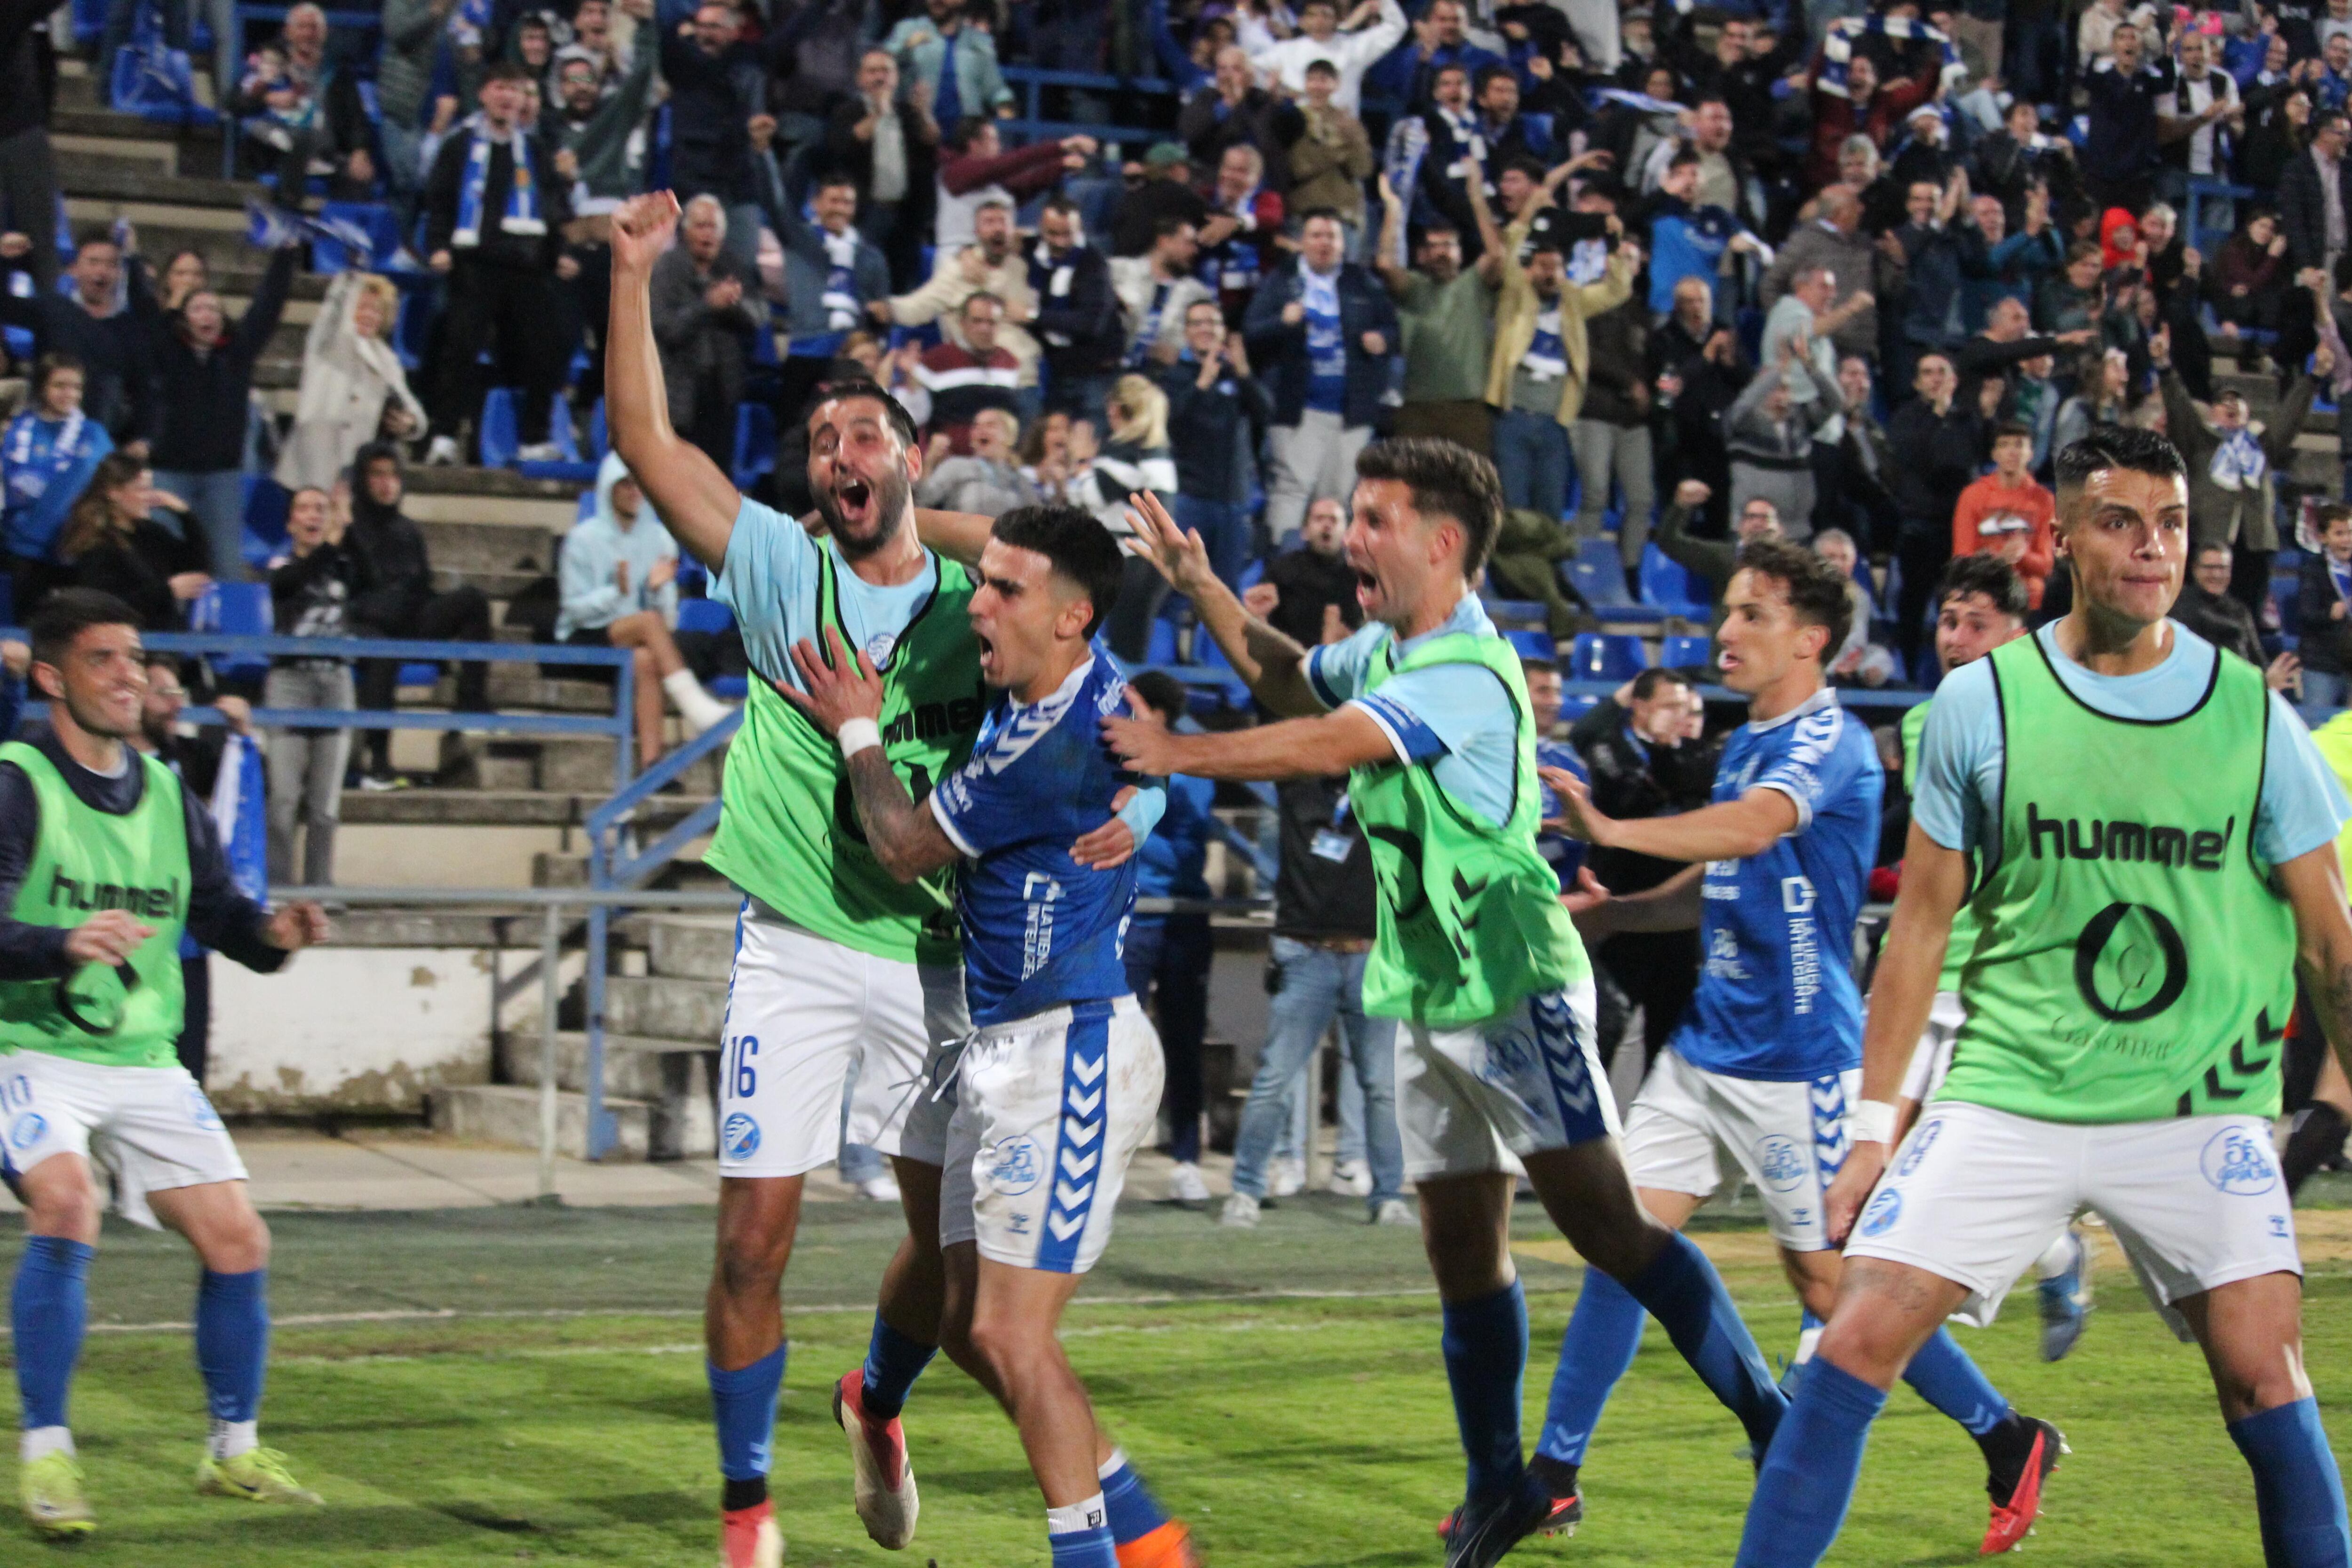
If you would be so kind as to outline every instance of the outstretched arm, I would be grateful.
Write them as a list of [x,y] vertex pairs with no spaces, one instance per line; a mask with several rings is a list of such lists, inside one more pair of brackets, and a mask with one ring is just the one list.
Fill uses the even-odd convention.
[[[1133,498],[1127,516],[1135,532],[1127,548],[1154,565],[1177,591],[1191,599],[1198,616],[1255,697],[1274,713],[1292,718],[1321,715],[1325,706],[1307,678],[1307,651],[1287,636],[1250,613],[1213,571],[1199,534],[1181,529],[1155,495],[1139,491]],[[1300,772],[1230,774],[1225,777],[1260,779],[1318,775],[1315,768]],[[1366,727],[1378,734],[1378,727],[1366,720]]]
[[1605,816],[1593,805],[1588,785],[1562,769],[1544,768],[1538,777],[1558,794],[1570,835],[1595,845],[1687,862],[1748,858],[1759,853],[1802,825],[1797,802],[1778,788],[1760,786],[1748,789],[1737,800],[1668,817],[1619,820]]
[[1160,778],[1180,772],[1199,778],[1256,781],[1331,777],[1357,767],[1398,761],[1395,746],[1381,725],[1361,708],[1349,705],[1318,717],[1291,719],[1228,732],[1178,735],[1150,721],[1114,716],[1102,720],[1106,742],[1134,771]]
[[993,520],[984,514],[937,510],[918,507],[915,511],[916,530],[921,544],[967,567],[975,566],[990,537]]
[[669,421],[665,382],[651,321],[650,280],[655,261],[669,245],[680,211],[675,195],[666,190],[632,198],[612,214],[612,305],[608,322],[607,411],[612,444],[661,519],[680,546],[714,571],[721,570],[742,497],[725,474],[704,454],[677,434]]

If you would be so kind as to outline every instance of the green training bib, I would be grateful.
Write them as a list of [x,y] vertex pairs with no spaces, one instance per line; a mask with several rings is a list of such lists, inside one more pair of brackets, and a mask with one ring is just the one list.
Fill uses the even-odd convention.
[[2212,684],[2190,713],[2163,723],[2118,718],[2095,711],[2063,686],[2037,636],[2014,641],[1990,654],[2000,707],[2004,751],[2000,860],[1970,901],[1980,927],[1965,960],[1959,988],[1968,1014],[1941,1095],[2053,1122],[2109,1124],[2223,1112],[2274,1116],[2280,1106],[2279,1044],[2294,1002],[2294,924],[2253,843],[2271,706],[2260,669],[2217,655]]
[[[750,683],[743,726],[729,752],[723,779],[723,816],[705,862],[767,906],[820,936],[881,958],[933,965],[961,963],[949,870],[904,884],[887,873],[867,846],[837,746],[757,675]],[[967,610],[973,586],[961,565],[935,555],[938,585],[877,664],[886,687],[881,724],[886,757],[919,804],[936,783],[965,761],[988,705]],[[856,644],[842,616],[835,552],[819,549],[818,627],[839,627],[845,645]]]
[[39,811],[39,835],[12,909],[12,918],[25,924],[71,930],[103,910],[123,909],[155,929],[121,967],[87,964],[61,979],[0,981],[0,1051],[34,1051],[93,1063],[141,1067],[171,1066],[184,1018],[179,946],[188,910],[192,876],[180,782],[166,766],[132,749],[129,754],[145,774],[139,804],[125,816],[100,811],[85,805],[44,752],[21,741],[0,745],[0,760],[20,767],[33,786]]
[[1370,848],[1379,891],[1376,941],[1365,969],[1363,1005],[1368,1013],[1440,1026],[1469,1024],[1501,1014],[1524,998],[1582,981],[1591,970],[1580,941],[1559,898],[1558,877],[1535,846],[1540,800],[1535,758],[1536,733],[1516,650],[1500,637],[1454,633],[1431,639],[1398,663],[1393,640],[1383,646],[1365,687],[1368,694],[1401,672],[1453,662],[1482,664],[1502,683],[1514,706],[1517,737],[1511,810],[1500,828],[1486,825],[1460,808],[1437,781],[1432,767],[1388,762],[1352,769],[1348,800]]

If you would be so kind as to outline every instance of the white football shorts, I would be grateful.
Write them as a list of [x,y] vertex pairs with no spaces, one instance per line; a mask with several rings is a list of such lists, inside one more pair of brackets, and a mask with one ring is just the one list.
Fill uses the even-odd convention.
[[115,1174],[115,1208],[125,1218],[152,1228],[158,1224],[144,1198],[150,1192],[247,1178],[247,1173],[222,1121],[194,1079],[182,1066],[137,1067],[85,1062],[38,1051],[22,1051],[0,1057],[0,1168],[14,1177],[60,1154],[78,1155]]
[[1778,1245],[1793,1252],[1827,1249],[1823,1199],[1850,1149],[1848,1110],[1860,1090],[1859,1068],[1810,1081],[1777,1082],[1732,1077],[1696,1067],[1670,1046],[1661,1053],[1625,1116],[1624,1163],[1636,1186],[1708,1197],[1721,1180],[1716,1145],[1725,1146],[1763,1197],[1770,1232]]
[[1937,991],[1933,999],[1927,1025],[1916,1045],[1899,1092],[1901,1096],[1925,1104],[1940,1087],[1950,1068],[1958,1032],[1968,1015],[1958,992]]
[[901,1154],[903,1127],[920,1095],[932,1044],[966,1034],[961,967],[931,967],[876,957],[782,922],[752,916],[749,901],[737,922],[737,941],[721,1042],[719,1165],[722,1177],[789,1177],[835,1161],[844,1137],[841,1117],[844,1087],[854,1066],[857,1075],[845,1137],[887,1155]]
[[957,1071],[941,1186],[940,1244],[975,1242],[982,1256],[1010,1266],[1066,1273],[1087,1273],[1107,1247],[1127,1169],[1139,1147],[1155,1133],[1165,1070],[1159,1038],[1149,1017],[1130,995],[1112,1000],[1076,1003],[979,1030],[966,1042]]
[[1956,1317],[1980,1326],[1990,1323],[2011,1284],[2082,1205],[2095,1207],[2121,1244],[2151,1295],[2162,1306],[2227,1283],[2272,1272],[2301,1273],[2291,1201],[2273,1154],[2269,1124],[2262,1116],[2221,1114],[2107,1124],[2054,1124],[1961,1101],[1931,1103],[1895,1154],[1846,1243],[1846,1255],[1904,1262],[1959,1284],[1970,1292]]
[[1408,1177],[1414,1179],[1493,1172],[1524,1174],[1519,1156],[1615,1134],[1621,1130],[1616,1109],[1595,1045],[1595,988],[1589,979],[1576,986],[1528,998],[1495,1018],[1467,1026],[1434,1027],[1401,1019],[1397,1038],[1396,1103]]

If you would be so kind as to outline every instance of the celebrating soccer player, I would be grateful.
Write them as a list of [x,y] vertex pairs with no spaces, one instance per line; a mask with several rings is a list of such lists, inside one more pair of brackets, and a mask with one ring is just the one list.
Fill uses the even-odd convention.
[[257,1425],[267,1357],[268,1228],[248,1201],[246,1171],[218,1114],[174,1053],[184,1011],[180,947],[183,932],[257,971],[270,972],[328,934],[324,911],[306,902],[267,912],[234,886],[209,812],[168,768],[135,749],[148,686],[136,612],[111,595],[69,588],[49,597],[30,623],[33,685],[51,704],[48,733],[0,746],[0,1170],[27,1209],[26,1241],[12,1294],[13,1348],[22,1407],[22,1503],[29,1522],[46,1537],[74,1540],[96,1529],[68,1421],[68,1396],[87,1320],[86,1276],[100,1234],[101,1201],[91,1166],[92,1139],[104,1140],[122,1215],[181,1232],[202,1262],[194,1332],[211,1416],[210,1440],[196,1474],[198,1491],[254,1501],[317,1505],[321,1500],[292,1479],[282,1455],[258,1446]]
[[[1579,924],[1589,931],[1700,929],[1705,965],[1688,1012],[1643,1085],[1626,1118],[1625,1159],[1644,1207],[1661,1222],[1680,1228],[1718,1185],[1717,1145],[1728,1148],[1761,1197],[1786,1270],[1809,1314],[1826,1318],[1837,1295],[1841,1257],[1826,1236],[1822,1199],[1848,1152],[1848,1103],[1859,1086],[1863,1006],[1851,969],[1853,935],[1879,836],[1883,775],[1873,740],[1824,685],[1823,654],[1843,645],[1853,605],[1845,574],[1810,549],[1768,538],[1741,546],[1717,637],[1724,685],[1748,698],[1750,720],[1725,746],[1709,806],[1685,814],[1616,821],[1592,808],[1588,787],[1560,769],[1541,768],[1573,833],[1597,845],[1692,863],[1654,889],[1587,908]],[[1940,1330],[1912,1357],[1904,1375],[1922,1396],[1973,1435],[1988,1464],[1993,1514],[1984,1550],[2006,1550],[2032,1521],[2044,1469],[2059,1451],[2056,1429],[2015,1413],[1951,1337]],[[1589,1269],[1562,1346],[1535,1467],[1558,1499],[1578,1497],[1576,1477],[1605,1400],[1637,1353],[1645,1314],[1605,1273]],[[1677,504],[1703,505],[1706,486],[1686,481]]]
[[1448,1568],[1486,1568],[1528,1534],[1569,1522],[1523,1462],[1519,1397],[1527,1354],[1526,1305],[1507,1242],[1516,1179],[1523,1171],[1570,1241],[1654,1315],[1760,1448],[1786,1406],[1713,1268],[1693,1243],[1648,1217],[1636,1201],[1616,1144],[1616,1110],[1594,1049],[1591,968],[1538,847],[1535,734],[1516,649],[1496,632],[1470,587],[1501,526],[1502,492],[1491,463],[1448,441],[1407,439],[1372,444],[1360,457],[1346,553],[1368,624],[1352,637],[1308,651],[1251,615],[1216,578],[1199,536],[1181,531],[1153,497],[1139,497],[1131,512],[1142,552],[1187,596],[1257,699],[1289,720],[1219,735],[1181,736],[1128,720],[1105,721],[1118,750],[1144,773],[1262,780],[1350,773],[1349,803],[1371,847],[1380,892],[1377,936],[1363,983],[1366,1011],[1399,1019],[1398,1116],[1444,1313],[1444,1354],[1469,1468],[1465,1501],[1448,1523]]
[[966,764],[919,802],[883,758],[879,735],[884,689],[865,657],[829,629],[824,651],[804,642],[793,651],[803,693],[779,687],[818,727],[837,737],[866,839],[891,874],[908,883],[962,862],[955,884],[974,1034],[957,1060],[942,1059],[926,1098],[951,1102],[940,1217],[948,1284],[944,1340],[954,1360],[992,1392],[1013,1419],[1047,1505],[1047,1531],[1055,1568],[1129,1568],[1190,1562],[1182,1527],[1163,1518],[1115,1448],[1105,1454],[1089,1403],[1057,1340],[1057,1323],[1080,1279],[1102,1255],[1129,1161],[1157,1122],[1163,1069],[1157,1033],[1127,984],[1119,946],[1134,903],[1134,865],[1090,866],[1070,853],[1071,840],[1110,822],[1120,794],[1136,782],[1102,743],[1100,721],[1129,713],[1121,674],[1089,642],[1117,597],[1124,564],[1118,545],[1092,515],[1072,507],[1029,507],[1000,517],[981,556],[969,612],[985,680],[1000,693]]
[[[2342,1484],[2302,1364],[2300,1265],[2289,1198],[2271,1151],[2280,1050],[2299,967],[2329,1039],[2352,1041],[2352,926],[2335,838],[2352,809],[2301,725],[2255,669],[2167,620],[2189,560],[2188,482],[2180,455],[2159,435],[2126,428],[2085,437],[2056,456],[2059,543],[2076,584],[2070,614],[1951,674],[1925,725],[1901,891],[1870,1000],[1853,1150],[1829,1193],[1830,1235],[1849,1240],[1843,1291],[1763,1466],[1738,1558],[1740,1568],[1808,1568],[1824,1554],[1846,1515],[1867,1432],[1895,1375],[1954,1312],[1981,1322],[2078,1204],[2095,1205],[2169,1321],[2202,1346],[2230,1434],[2252,1468],[2265,1562],[2282,1568],[2341,1567],[2352,1555]],[[1894,1096],[1930,1014],[1955,914],[1966,903],[1978,930],[1958,980],[1964,1014],[1950,1073],[1889,1163]]]

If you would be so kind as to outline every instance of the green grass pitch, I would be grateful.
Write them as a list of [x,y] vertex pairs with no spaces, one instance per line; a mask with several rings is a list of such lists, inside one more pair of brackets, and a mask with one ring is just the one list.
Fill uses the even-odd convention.
[[[274,1295],[279,1322],[263,1432],[331,1503],[324,1513],[278,1512],[192,1495],[204,1408],[186,1334],[152,1327],[186,1317],[194,1270],[176,1241],[110,1229],[92,1284],[93,1324],[73,1409],[102,1530],[74,1559],[140,1568],[291,1568],[295,1565],[707,1564],[715,1560],[716,1468],[698,1334],[711,1220],[709,1210],[278,1216]],[[1066,1324],[1069,1351],[1105,1418],[1219,1568],[1374,1568],[1439,1562],[1433,1523],[1457,1496],[1462,1473],[1415,1236],[1364,1227],[1354,1203],[1286,1202],[1255,1235],[1216,1231],[1196,1214],[1136,1206]],[[2037,1361],[2030,1287],[1996,1328],[1961,1338],[2019,1406],[2059,1421],[2074,1444],[2026,1558],[2074,1568],[2260,1563],[2247,1473],[2214,1415],[2200,1357],[2168,1336],[2124,1272],[2109,1270],[2084,1346],[2056,1367]],[[919,1384],[907,1417],[925,1507],[916,1548],[893,1555],[868,1544],[848,1507],[848,1467],[825,1391],[863,1354],[871,1290],[896,1225],[877,1209],[812,1210],[788,1288],[793,1346],[772,1481],[793,1563],[995,1568],[1044,1563],[1041,1506],[1009,1425],[972,1385],[942,1361]],[[1587,1472],[1588,1522],[1575,1540],[1525,1545],[1510,1563],[1602,1565],[1728,1563],[1751,1483],[1736,1430],[1654,1328],[1601,1427]],[[1985,1520],[1980,1464],[1965,1435],[1900,1389],[1876,1430],[1838,1564],[1936,1564],[1970,1562]],[[1702,1233],[1769,1355],[1787,1353],[1797,1317],[1760,1233],[1737,1217]],[[1524,1206],[1519,1223],[1536,1343],[1527,1389],[1529,1442],[1577,1277],[1556,1237]],[[2306,1312],[2310,1365],[2326,1406],[2352,1393],[2352,1271],[2315,1261]],[[58,1560],[10,1521],[0,1521],[0,1565]]]

